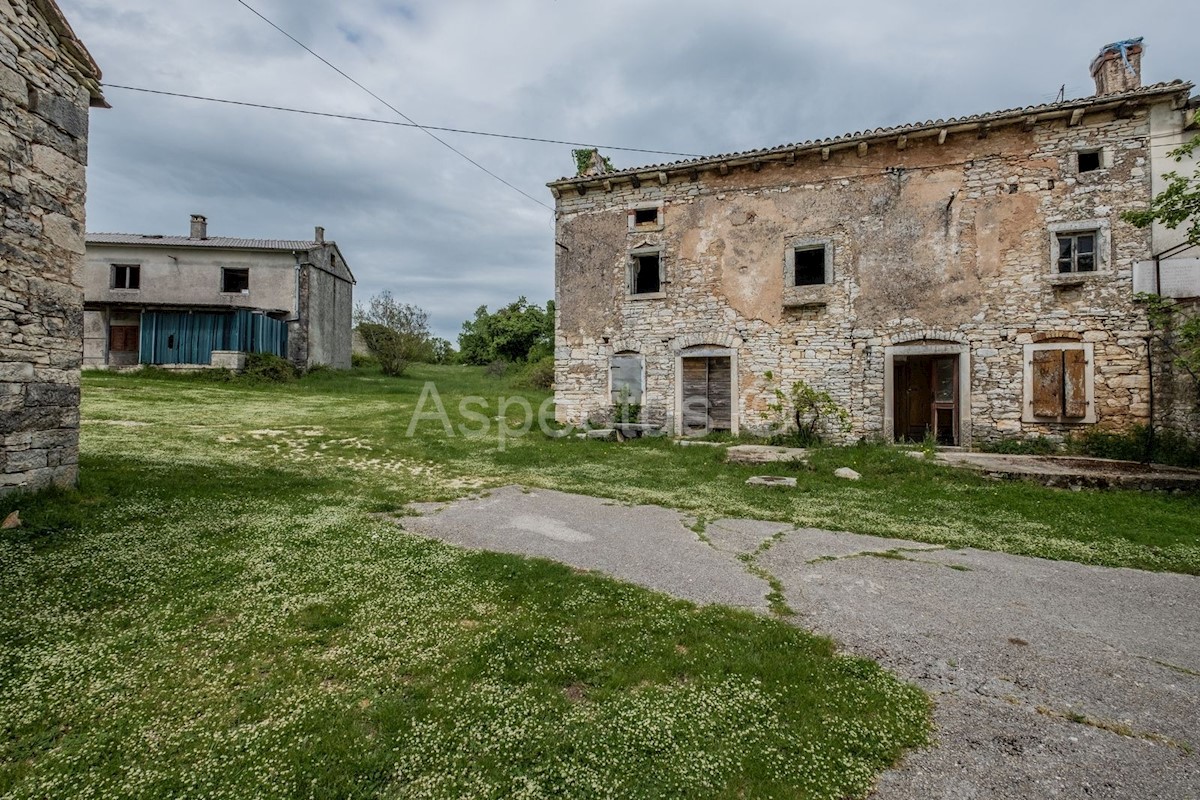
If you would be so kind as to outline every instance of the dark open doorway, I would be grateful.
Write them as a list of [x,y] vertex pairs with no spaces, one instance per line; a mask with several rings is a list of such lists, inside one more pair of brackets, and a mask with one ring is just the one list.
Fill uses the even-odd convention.
[[960,439],[959,357],[954,355],[940,355],[920,356],[897,356],[894,363],[895,437],[897,441],[921,442],[931,434],[940,445],[959,445]]

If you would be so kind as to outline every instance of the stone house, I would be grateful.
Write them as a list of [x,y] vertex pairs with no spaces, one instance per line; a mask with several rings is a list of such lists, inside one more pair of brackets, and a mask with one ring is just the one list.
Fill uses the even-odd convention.
[[101,72],[53,0],[0,0],[0,198],[3,204],[0,241],[0,492],[73,484],[77,478],[83,294],[80,282],[84,252],[86,166],[90,107],[107,107],[99,84]]
[[209,237],[206,217],[192,215],[189,236],[88,233],[85,272],[84,366],[94,368],[152,365],[238,368],[249,351],[274,353],[305,369],[321,364],[345,370],[351,366],[351,350],[354,277],[335,241],[326,241],[323,228],[316,228],[313,240],[305,241]]
[[549,183],[556,204],[556,397],[560,422],[607,419],[624,400],[640,407],[642,421],[665,422],[677,433],[711,430],[762,432],[774,421],[775,390],[802,381],[831,395],[849,413],[850,431],[827,431],[837,439],[919,440],[931,433],[944,443],[967,445],[1006,437],[1061,436],[1093,426],[1119,430],[1148,422],[1156,400],[1155,418],[1197,430],[1194,399],[1176,390],[1168,359],[1149,343],[1148,319],[1134,289],[1185,297],[1200,295],[1200,262],[1173,231],[1140,229],[1121,220],[1122,210],[1146,208],[1165,171],[1178,167],[1165,154],[1194,135],[1197,103],[1185,82],[1141,86],[1141,43],[1132,40],[1106,47],[1091,65],[1097,94],[1081,99],[848,134],[841,137],[632,169],[608,171],[597,160],[586,174]]

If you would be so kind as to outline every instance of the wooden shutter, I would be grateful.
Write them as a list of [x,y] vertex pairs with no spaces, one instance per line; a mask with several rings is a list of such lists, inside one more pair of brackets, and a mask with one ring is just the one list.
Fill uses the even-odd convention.
[[682,362],[683,383],[682,388],[682,407],[685,427],[689,430],[707,430],[708,416],[707,409],[708,359],[701,357],[696,358],[684,358]]
[[710,407],[710,414],[713,428],[717,430],[730,430],[732,426],[732,409],[731,386],[732,380],[731,361],[730,357],[715,357],[709,359],[708,396]]
[[1063,413],[1063,350],[1035,350],[1032,355],[1033,414],[1039,417],[1060,417]]
[[1064,364],[1063,375],[1064,395],[1063,416],[1070,418],[1081,418],[1087,416],[1086,373],[1087,360],[1085,352],[1080,349],[1062,350]]
[[110,326],[109,333],[109,350],[115,352],[137,352],[139,348],[139,326]]
[[611,363],[612,376],[611,381],[611,402],[615,405],[623,402],[636,405],[641,405],[642,401],[643,388],[642,383],[643,362],[641,357],[636,355],[612,356]]

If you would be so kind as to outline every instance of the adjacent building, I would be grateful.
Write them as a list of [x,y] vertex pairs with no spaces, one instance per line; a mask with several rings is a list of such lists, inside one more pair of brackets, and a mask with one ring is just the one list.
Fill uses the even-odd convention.
[[969,445],[1005,437],[1060,436],[1094,427],[1119,430],[1154,420],[1197,431],[1196,400],[1155,346],[1138,290],[1185,298],[1200,296],[1200,260],[1178,232],[1135,228],[1121,219],[1122,210],[1146,208],[1166,171],[1180,168],[1166,153],[1195,134],[1197,103],[1187,82],[1141,85],[1141,42],[1107,45],[1091,65],[1097,93],[1091,97],[952,119],[930,121],[747,152],[610,172],[598,158],[586,174],[549,183],[557,204],[556,391],[560,421],[577,423],[609,417],[621,402],[637,404],[643,420],[667,423],[676,431],[764,431],[774,420],[775,391],[801,381],[832,396],[851,415],[849,432],[826,431],[840,439],[918,440],[930,435],[947,444]]
[[189,236],[89,233],[83,282],[85,295],[84,366],[99,368],[150,365],[238,368],[250,352],[274,353],[305,369],[324,364],[336,368],[350,368],[354,277],[336,242],[326,240],[323,228],[317,228],[311,241],[209,237],[206,217],[192,215]]
[[100,70],[53,0],[8,0],[0,3],[0,151],[0,345],[0,492],[73,484],[77,477],[79,430],[79,386],[83,316],[82,270],[84,254],[85,202],[89,107],[107,107],[100,86]]

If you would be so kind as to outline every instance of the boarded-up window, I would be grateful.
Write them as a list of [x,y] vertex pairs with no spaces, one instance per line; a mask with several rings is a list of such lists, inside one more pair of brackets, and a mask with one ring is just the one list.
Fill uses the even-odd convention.
[[643,394],[643,360],[640,355],[627,353],[613,355],[611,362],[611,402],[615,405],[641,405]]
[[109,330],[109,348],[111,352],[139,352],[139,326],[133,325],[112,325]]
[[1068,349],[1043,349],[1032,352],[1032,395],[1033,414],[1037,417],[1076,419],[1086,417],[1088,409],[1086,380],[1087,356],[1081,348]]

